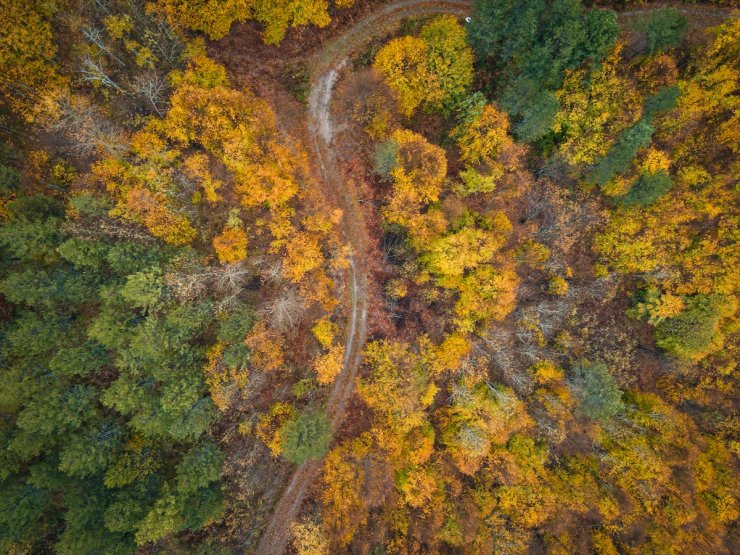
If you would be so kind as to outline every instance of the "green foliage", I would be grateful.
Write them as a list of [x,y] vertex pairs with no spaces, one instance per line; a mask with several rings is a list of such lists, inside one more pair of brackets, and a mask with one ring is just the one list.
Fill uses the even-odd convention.
[[[198,441],[213,422],[217,411],[207,393],[203,373],[206,345],[220,337],[245,350],[243,339],[255,317],[247,304],[222,313],[218,327],[211,301],[180,305],[166,295],[163,269],[178,251],[147,244],[67,234],[60,203],[51,198],[22,196],[8,204],[9,217],[0,228],[0,245],[7,261],[0,269],[0,291],[14,308],[11,320],[4,322],[0,353],[2,358],[0,404],[5,417],[0,432],[0,451],[9,506],[0,505],[0,550],[45,543],[60,553],[132,553],[134,536],[142,544],[187,527],[194,530],[220,517],[223,511],[219,480],[223,454],[209,441]],[[107,208],[93,197],[81,195],[69,202],[76,221],[92,227],[107,217]]]
[[219,341],[231,343],[243,343],[244,338],[255,323],[256,317],[253,309],[246,305],[236,305],[229,314],[224,317],[220,324],[217,337]]
[[477,0],[468,29],[470,43],[484,66],[495,76],[491,83],[492,92],[502,103],[502,107],[515,118],[515,133],[519,139],[529,142],[535,141],[547,133],[559,108],[553,93],[562,85],[564,70],[576,68],[588,59],[599,63],[615,44],[619,29],[614,12],[597,9],[586,12],[580,0]]
[[654,54],[670,48],[678,47],[680,44],[686,31],[687,21],[676,8],[670,7],[666,8],[660,8],[652,11],[650,17],[643,27],[646,34],[647,46],[647,53]]
[[224,455],[214,443],[207,442],[197,447],[193,447],[183,458],[177,468],[177,490],[179,494],[189,495],[201,488],[207,487],[210,483],[218,480],[221,474],[221,469],[224,459]]
[[[19,260],[30,261],[51,262],[59,256],[56,250],[61,238],[61,234],[59,230],[59,218],[51,217],[41,221],[30,220],[24,217],[12,219],[14,220],[0,228],[0,247],[4,248],[8,255]],[[10,209],[16,208],[17,204],[12,202]]]
[[18,188],[20,184],[20,180],[18,172],[12,168],[4,165],[0,165],[0,193],[4,193],[15,192]]
[[670,110],[674,108],[681,94],[681,90],[676,86],[669,86],[661,89],[654,95],[646,100],[643,110],[646,117],[650,117]]
[[494,191],[496,187],[496,183],[498,176],[494,174],[482,174],[474,168],[468,167],[459,173],[462,183],[459,193],[463,196],[476,193],[490,193]]
[[90,193],[83,193],[71,197],[68,202],[69,208],[73,211],[83,216],[101,218],[106,216],[113,205],[107,198],[95,196]]
[[316,460],[322,458],[327,451],[331,440],[331,432],[330,423],[325,413],[318,411],[308,411],[301,413],[286,423],[282,431],[283,441],[283,456],[288,460],[296,464],[302,464],[308,460]]
[[184,526],[191,530],[198,530],[208,524],[221,518],[225,509],[225,503],[219,486],[211,486],[211,487],[199,489],[186,499],[182,512],[184,520]]
[[121,438],[121,430],[117,425],[111,422],[105,422],[97,426],[93,426],[79,434],[74,434],[70,436],[68,441],[62,448],[59,455],[59,469],[69,475],[79,477],[86,477],[104,470],[112,461]]
[[509,112],[519,118],[513,128],[516,138],[525,142],[534,142],[548,133],[559,110],[559,103],[554,93],[541,88],[536,81],[525,78],[519,78],[512,81],[503,91],[501,97],[502,106]]
[[679,358],[690,359],[700,358],[705,355],[717,335],[719,323],[721,318],[720,309],[723,298],[712,296],[696,295],[686,300],[684,310],[675,317],[665,319],[656,326],[656,342],[659,347],[666,350],[670,354]]
[[129,275],[126,284],[121,288],[120,293],[123,299],[135,307],[140,308],[151,308],[157,305],[161,299],[163,292],[164,283],[161,271],[155,267],[148,270]]
[[617,199],[617,202],[625,206],[634,206],[645,207],[652,204],[671,189],[673,183],[671,177],[664,171],[654,173],[644,174],[639,177],[627,194]]
[[0,548],[9,553],[11,544],[33,536],[34,528],[40,525],[40,519],[50,504],[50,496],[48,492],[30,485],[17,483],[5,485],[0,492]]
[[586,416],[601,421],[606,421],[623,412],[625,407],[622,398],[622,394],[606,365],[602,363],[591,363],[587,361],[581,361],[572,368],[569,384],[580,402],[579,409]]
[[626,172],[636,155],[639,148],[643,148],[649,144],[652,138],[654,128],[649,118],[643,118],[634,125],[623,132],[618,140],[610,149],[606,155],[593,167],[590,177],[590,181],[602,187],[619,174]]
[[170,494],[166,494],[157,500],[154,506],[138,526],[135,536],[136,542],[139,546],[156,541],[183,528],[185,523],[182,513],[183,507],[182,501],[175,496]]
[[397,164],[398,146],[397,142],[393,139],[389,139],[380,143],[376,146],[374,158],[374,166],[376,173],[384,177],[388,177]]

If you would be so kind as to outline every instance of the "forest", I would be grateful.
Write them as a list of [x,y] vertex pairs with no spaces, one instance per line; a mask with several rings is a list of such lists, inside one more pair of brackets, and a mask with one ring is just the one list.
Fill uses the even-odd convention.
[[491,555],[729,555],[740,552],[740,368],[740,11],[735,1],[549,0],[0,0],[0,554]]

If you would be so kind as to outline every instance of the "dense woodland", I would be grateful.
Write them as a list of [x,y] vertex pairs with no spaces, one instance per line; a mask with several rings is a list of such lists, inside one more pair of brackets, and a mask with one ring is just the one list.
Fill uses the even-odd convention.
[[[298,554],[625,554],[734,553],[738,552],[738,360],[740,115],[740,16],[731,2],[654,4],[571,0],[475,0],[468,20],[445,14],[411,16],[360,48],[342,69],[332,110],[343,128],[334,143],[347,187],[358,191],[360,212],[348,214],[322,181],[310,132],[289,115],[306,111],[312,55],[385,2],[342,0],[0,0],[0,552],[9,554],[252,553],[293,470],[317,460],[321,470],[290,529],[290,552]],[[341,423],[327,404],[332,386],[349,365],[350,265],[360,264],[369,281],[367,327],[359,374]],[[360,219],[369,239],[360,246],[346,233],[345,218]]]

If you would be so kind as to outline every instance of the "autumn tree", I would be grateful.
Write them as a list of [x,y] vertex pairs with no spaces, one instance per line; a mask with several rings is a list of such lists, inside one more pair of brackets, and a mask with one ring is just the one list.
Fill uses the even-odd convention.
[[512,434],[525,429],[530,422],[523,404],[516,396],[512,390],[499,385],[480,382],[471,377],[463,377],[451,387],[451,406],[440,411],[443,431],[442,439],[459,470],[466,474],[474,475],[493,445],[504,445]]
[[243,21],[251,15],[252,0],[158,0],[150,5],[152,9],[158,10],[164,13],[172,24],[203,32],[212,40],[220,39],[228,33],[232,24],[239,21]]
[[[329,0],[281,0],[277,2],[264,0],[156,0],[150,4],[151,9],[160,11],[166,15],[171,23],[205,33],[212,40],[220,39],[228,33],[233,23],[252,19],[264,24],[263,39],[266,44],[277,44],[281,42],[289,28],[313,24],[319,27],[324,27],[330,23]],[[333,4],[338,8],[350,7],[355,0],[334,0]]]
[[629,79],[623,75],[619,63],[621,59],[621,46],[618,45],[604,60],[598,67],[588,72],[584,69],[566,70],[563,86],[557,93],[560,105],[560,109],[553,123],[553,131],[559,135],[559,152],[570,164],[589,164],[607,153],[610,144],[624,128],[635,123],[640,114],[640,97]]
[[464,194],[492,192],[506,174],[517,170],[520,162],[520,152],[509,135],[510,125],[508,116],[491,104],[478,105],[472,97],[471,104],[463,110],[463,121],[453,132],[461,152],[461,159],[468,165],[460,174],[462,182],[461,192]]
[[384,75],[390,87],[398,97],[400,113],[409,116],[426,100],[433,103],[439,103],[443,96],[441,87],[427,65],[427,46],[424,40],[418,37],[407,36],[391,40],[376,56],[373,66],[379,72]]
[[245,259],[247,254],[247,236],[243,229],[239,227],[226,227],[220,234],[214,237],[213,244],[219,259],[222,263],[233,263],[241,261]]
[[424,224],[418,216],[418,211],[425,205],[438,200],[447,170],[447,161],[443,149],[428,142],[423,136],[408,130],[397,130],[393,136],[395,151],[393,165],[390,174],[393,180],[393,190],[388,206],[384,208],[384,216],[387,220],[410,228],[412,235],[417,233]]
[[323,510],[323,523],[326,530],[339,546],[348,546],[355,532],[368,520],[368,508],[366,502],[360,494],[366,479],[366,471],[363,463],[373,446],[372,439],[368,434],[362,434],[360,437],[347,441],[331,450],[325,459],[322,479],[323,489],[321,499]]
[[52,28],[52,17],[58,8],[56,2],[29,3],[16,0],[4,0],[1,5],[3,24],[0,33],[0,90],[3,98],[3,104],[7,105],[28,123],[36,120],[43,106],[42,97],[51,93],[64,82],[54,65],[57,48]]
[[379,341],[368,344],[364,353],[364,357],[371,370],[368,378],[358,381],[358,391],[362,399],[374,412],[383,428],[388,430],[392,437],[401,437],[416,427],[423,425],[426,419],[425,410],[432,402],[438,390],[432,381],[429,371],[424,365],[425,360],[434,355],[428,341],[422,338],[418,345],[413,346],[402,342]]
[[398,98],[401,113],[410,117],[416,109],[422,105],[431,110],[450,109],[461,97],[472,83],[472,52],[466,42],[464,30],[453,16],[441,16],[424,26],[417,37],[409,36],[393,39],[378,52],[373,67],[385,77],[390,87]]

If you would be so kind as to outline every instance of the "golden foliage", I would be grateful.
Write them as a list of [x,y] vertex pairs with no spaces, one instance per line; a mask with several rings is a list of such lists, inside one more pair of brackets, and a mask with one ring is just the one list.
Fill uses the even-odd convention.
[[227,227],[218,235],[213,238],[213,245],[220,262],[227,264],[238,262],[244,260],[247,255],[247,236],[243,229],[235,227]]
[[297,555],[330,555],[330,546],[325,532],[321,526],[309,520],[304,520],[297,523],[295,522],[291,524],[291,531],[293,535],[292,543]]
[[427,45],[424,40],[416,37],[406,36],[390,40],[378,53],[373,64],[374,69],[384,75],[390,87],[397,96],[400,111],[403,115],[410,116],[425,100],[432,103],[438,103],[442,98],[443,93],[435,76],[431,72],[427,65]]
[[172,25],[179,26],[203,32],[210,38],[215,40],[223,37],[228,33],[233,22],[246,20],[250,15],[252,0],[157,0],[149,4],[150,10],[157,10],[165,14]]
[[314,370],[317,374],[317,379],[318,383],[325,385],[333,382],[342,369],[344,353],[344,347],[340,345],[336,345],[330,348],[328,352],[318,357],[314,362],[313,366]]
[[245,345],[249,348],[251,356],[250,361],[252,366],[259,370],[270,372],[279,369],[284,363],[284,357],[280,335],[267,328],[266,324],[262,321],[256,323],[247,335],[244,341]]
[[519,400],[511,389],[478,381],[474,375],[466,375],[453,384],[451,389],[452,399],[450,406],[439,410],[440,422],[443,430],[441,438],[459,471],[465,474],[474,475],[494,444],[505,444],[513,433],[526,429],[531,423],[523,402]]
[[323,525],[341,547],[346,547],[359,527],[363,526],[367,521],[368,509],[363,499],[362,492],[365,481],[365,473],[363,461],[369,454],[373,442],[367,433],[358,438],[344,443],[330,451],[325,460],[323,469],[321,501],[323,508]]
[[380,425],[388,429],[397,437],[404,435],[414,428],[424,425],[426,421],[425,410],[432,402],[437,392],[437,388],[432,382],[425,363],[434,361],[434,349],[428,340],[421,338],[417,345],[412,346],[401,341],[377,341],[367,344],[364,353],[364,359],[370,370],[369,375],[357,383],[358,392],[363,401],[372,409]]
[[[553,130],[565,136],[559,148],[560,153],[570,164],[590,164],[599,157],[605,155],[619,132],[637,121],[641,114],[641,99],[634,86],[629,79],[620,74],[619,66],[621,59],[621,45],[617,45],[610,55],[595,69],[589,72],[583,69],[567,70],[564,84],[557,94],[561,107],[553,125]],[[584,81],[588,81],[588,87],[584,86]]]
[[312,329],[313,334],[322,346],[327,349],[331,347],[338,332],[338,326],[327,318],[323,318],[317,322]]
[[284,440],[282,433],[285,423],[292,419],[296,413],[295,408],[288,403],[274,403],[268,412],[260,416],[255,429],[255,435],[266,444],[273,456],[276,457],[282,453]]
[[437,490],[437,481],[433,469],[427,466],[417,466],[404,471],[397,480],[397,486],[405,502],[411,507],[425,511],[431,510],[431,502]]
[[54,63],[57,50],[51,23],[51,15],[56,9],[56,2],[27,2],[23,0],[0,0],[1,25],[0,44],[0,99],[28,123],[36,121],[45,105],[40,101],[41,96],[52,93],[65,82],[57,72]]
[[136,221],[141,221],[151,232],[155,236],[170,244],[177,245],[184,245],[189,243],[196,237],[196,231],[186,216],[174,213],[168,206],[164,195],[158,193],[152,194],[149,190],[138,186],[131,189],[126,196],[125,203],[126,216]]
[[516,291],[519,281],[514,269],[506,267],[498,269],[484,264],[463,278],[460,288],[460,295],[455,307],[455,324],[461,332],[471,332],[479,325],[484,327],[486,322],[502,320],[514,309],[516,301]]
[[248,373],[246,367],[230,367],[225,364],[223,360],[223,352],[227,345],[222,342],[218,342],[208,349],[206,353],[207,363],[204,371],[207,383],[214,403],[218,409],[224,412],[230,407],[235,390],[246,387],[248,380]]
[[214,203],[223,199],[217,192],[224,184],[213,176],[209,169],[209,161],[208,156],[202,153],[197,153],[186,158],[183,164],[187,174],[190,178],[198,182],[201,186],[207,202]]
[[283,260],[283,275],[290,280],[294,282],[298,282],[302,280],[306,274],[322,267],[324,262],[324,258],[319,241],[319,239],[316,235],[303,232],[296,232],[285,244],[285,256]]
[[469,124],[460,127],[453,133],[457,138],[457,143],[460,149],[460,159],[469,164],[477,164],[484,162],[490,165],[496,160],[503,147],[513,141],[509,135],[510,124],[508,116],[505,112],[499,111],[493,104],[486,104],[479,115],[473,118]]
[[418,107],[423,104],[433,109],[438,109],[458,98],[465,92],[472,82],[472,52],[465,39],[465,32],[454,17],[442,16],[423,26],[419,37],[405,36],[391,40],[377,54],[373,67],[384,76],[398,99],[400,112],[406,116],[411,116]]

